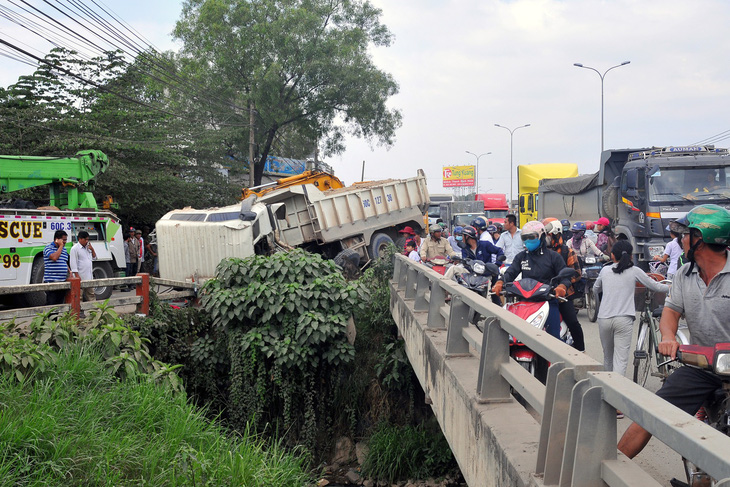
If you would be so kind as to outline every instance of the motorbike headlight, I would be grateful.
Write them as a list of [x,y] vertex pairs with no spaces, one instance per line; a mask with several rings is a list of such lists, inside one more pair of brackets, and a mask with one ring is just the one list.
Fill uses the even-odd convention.
[[730,352],[719,352],[715,358],[715,372],[720,375],[730,376]]
[[530,322],[530,324],[534,327],[540,327],[542,323],[545,313],[541,310]]
[[587,264],[595,264],[596,262],[596,258],[593,256],[589,257],[586,257],[585,262]]
[[474,262],[472,266],[475,273],[478,274],[484,274],[486,271],[486,267],[484,263],[480,262]]

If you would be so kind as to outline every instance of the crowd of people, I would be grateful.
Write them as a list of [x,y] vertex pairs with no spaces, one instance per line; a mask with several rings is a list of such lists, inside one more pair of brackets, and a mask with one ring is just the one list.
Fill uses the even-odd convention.
[[[68,241],[68,233],[63,230],[56,230],[53,241],[46,245],[43,252],[44,268],[43,283],[50,283],[65,282],[70,275],[83,281],[94,279],[93,272],[93,263],[96,258],[96,252],[91,242],[89,233],[83,230],[79,231],[76,237],[77,241],[68,252],[65,247]],[[141,230],[130,227],[124,237],[124,249],[126,265],[125,276],[132,277],[142,270],[158,277],[159,273],[156,244],[148,238],[149,232],[144,236]],[[67,290],[46,291],[46,305],[55,305],[63,303]],[[96,299],[94,288],[88,287],[83,289],[82,301],[92,301]],[[131,291],[134,287],[129,286],[121,288],[123,292]]]
[[[592,222],[571,222],[554,218],[528,222],[520,229],[514,215],[508,215],[503,228],[491,225],[484,218],[477,218],[467,227],[454,227],[453,235],[443,239],[444,228],[433,224],[424,240],[409,226],[400,231],[411,237],[406,244],[410,259],[425,262],[438,256],[469,258],[493,263],[503,254],[507,268],[492,286],[493,295],[500,294],[505,284],[514,280],[520,275],[543,282],[551,282],[566,266],[577,270],[572,279],[562,279],[554,290],[554,295],[567,300],[551,300],[547,328],[551,335],[558,337],[561,314],[573,337],[575,349],[585,351],[582,327],[572,301],[586,291],[578,288],[581,266],[589,257],[608,262],[599,273],[592,292],[602,294],[598,315],[599,334],[603,350],[605,370],[625,375],[636,317],[634,294],[637,282],[655,292],[668,293],[659,326],[661,338],[658,348],[661,354],[675,359],[679,345],[676,336],[680,317],[685,316],[692,345],[709,346],[730,341],[730,326],[726,318],[730,313],[730,261],[727,254],[730,241],[730,211],[717,205],[707,204],[695,207],[684,217],[671,222],[667,229],[672,237],[662,254],[654,257],[655,262],[669,263],[666,275],[672,286],[653,279],[634,264],[634,250],[629,241],[616,237],[611,230],[611,222],[605,217]],[[694,415],[709,397],[722,386],[716,375],[690,367],[680,367],[668,377],[657,394],[672,404]],[[631,458],[640,452],[652,436],[635,422],[628,429],[618,443],[618,449]]]

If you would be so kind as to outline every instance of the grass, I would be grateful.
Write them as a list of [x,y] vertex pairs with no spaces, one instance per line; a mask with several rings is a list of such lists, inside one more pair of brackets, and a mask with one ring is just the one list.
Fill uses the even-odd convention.
[[399,480],[416,478],[421,479],[440,476],[457,469],[455,460],[447,442],[440,430],[436,422],[433,420],[418,426],[402,426],[383,424],[373,433],[368,442],[369,452],[363,466],[363,473],[370,478],[385,480],[392,483]]
[[21,383],[9,377],[0,377],[0,485],[27,486],[91,485],[96,486],[185,486],[189,485],[302,486],[312,481],[307,469],[308,458],[301,452],[289,453],[277,444],[268,443],[246,432],[238,436],[205,419],[204,412],[187,403],[184,394],[173,394],[161,386],[148,382],[120,381],[105,371],[95,351],[76,346],[60,354],[55,367]]

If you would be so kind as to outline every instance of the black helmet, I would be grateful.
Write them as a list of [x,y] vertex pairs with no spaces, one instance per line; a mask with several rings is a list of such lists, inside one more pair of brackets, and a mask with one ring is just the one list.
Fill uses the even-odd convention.
[[463,229],[462,234],[465,240],[467,238],[472,238],[476,240],[478,240],[478,235],[476,229],[472,226],[465,226]]

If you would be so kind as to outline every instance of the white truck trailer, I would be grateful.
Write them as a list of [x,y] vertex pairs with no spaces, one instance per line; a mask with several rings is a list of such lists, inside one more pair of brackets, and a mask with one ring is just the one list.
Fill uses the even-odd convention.
[[380,256],[386,247],[398,238],[398,231],[405,226],[422,229],[429,201],[426,178],[421,169],[415,178],[358,183],[348,187],[323,191],[310,183],[269,192],[261,198],[249,197],[239,205],[201,210],[187,208],[168,212],[156,225],[160,272],[161,277],[178,280],[211,278],[217,265],[223,258],[266,254],[281,249],[300,247],[336,260],[344,256],[359,258],[360,265]]

